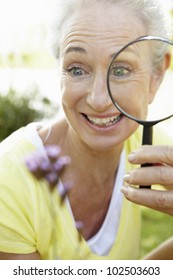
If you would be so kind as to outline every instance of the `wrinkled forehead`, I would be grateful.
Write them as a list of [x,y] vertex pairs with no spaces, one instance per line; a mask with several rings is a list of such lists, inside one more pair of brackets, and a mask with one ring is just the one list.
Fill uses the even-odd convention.
[[63,28],[62,38],[61,40],[63,49],[66,45],[72,42],[83,40],[87,42],[102,42],[102,44],[107,43],[107,40],[115,40],[119,41],[124,40],[121,43],[122,46],[132,40],[138,37],[146,34],[146,29],[143,23],[139,17],[130,10],[119,4],[112,4],[106,5],[102,3],[97,2],[95,5],[83,7],[77,8],[75,12],[65,21]]

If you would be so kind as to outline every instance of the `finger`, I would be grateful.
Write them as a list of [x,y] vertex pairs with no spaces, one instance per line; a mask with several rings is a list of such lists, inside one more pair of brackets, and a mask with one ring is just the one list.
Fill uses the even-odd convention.
[[144,167],[132,170],[125,175],[124,178],[125,182],[126,182],[131,185],[145,185],[143,186],[158,184],[162,185],[166,187],[173,188],[173,167],[167,166],[152,166],[148,167]]
[[173,209],[171,208],[158,208],[160,207],[155,208],[153,207],[152,209],[160,212],[163,213],[173,216]]
[[160,146],[144,145],[139,149],[131,153],[128,157],[129,162],[133,163],[134,164],[154,163],[167,164],[171,166],[173,166],[173,146]]
[[173,215],[173,191],[161,191],[157,190],[141,189],[136,188],[128,186],[129,187],[123,187],[122,190],[123,193],[127,199],[134,203],[148,207],[168,214],[172,213]]

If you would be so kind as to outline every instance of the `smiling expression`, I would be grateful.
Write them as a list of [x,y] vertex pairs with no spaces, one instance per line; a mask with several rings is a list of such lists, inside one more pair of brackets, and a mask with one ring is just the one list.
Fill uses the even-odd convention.
[[[65,113],[73,135],[89,146],[94,149],[110,149],[123,143],[136,129],[138,125],[125,117],[115,108],[108,94],[106,80],[107,71],[114,53],[130,41],[147,33],[145,27],[138,17],[131,13],[120,5],[103,4],[98,2],[90,7],[86,7],[75,12],[65,24],[60,49],[61,88],[62,92],[62,102]],[[140,84],[140,90],[146,92],[146,87],[149,91],[149,84]]]

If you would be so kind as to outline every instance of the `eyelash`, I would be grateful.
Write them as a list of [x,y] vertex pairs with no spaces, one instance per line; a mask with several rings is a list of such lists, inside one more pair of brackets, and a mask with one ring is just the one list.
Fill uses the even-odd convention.
[[[121,75],[116,77],[122,79],[128,77],[132,71],[132,67],[128,65],[123,63],[118,63],[120,64],[116,64],[112,66],[112,71],[118,70],[119,69],[127,71],[127,73],[125,73],[122,77]],[[114,75],[113,75],[114,77],[116,76]]]
[[72,71],[74,70],[78,71],[76,70],[79,70],[83,72],[85,71],[80,67],[74,66],[69,68],[68,67],[67,72],[73,76],[79,76],[81,75],[76,75],[72,74]]
[[[89,74],[89,72],[85,69],[83,65],[76,64],[75,66],[75,64],[73,65],[73,64],[71,65],[64,70],[72,77],[75,78],[80,78],[84,77],[84,76]],[[76,73],[73,72],[76,71]]]

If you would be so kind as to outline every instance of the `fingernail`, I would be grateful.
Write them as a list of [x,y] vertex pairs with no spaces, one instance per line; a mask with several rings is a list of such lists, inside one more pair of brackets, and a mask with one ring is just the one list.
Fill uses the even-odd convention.
[[131,173],[128,173],[123,176],[124,181],[128,183],[129,182],[130,174]]
[[128,196],[128,191],[129,193],[128,188],[129,187],[124,186],[121,188],[121,192],[126,196]]
[[132,153],[128,155],[128,159],[130,162],[134,162],[136,158],[136,154],[134,153]]

